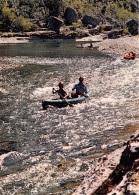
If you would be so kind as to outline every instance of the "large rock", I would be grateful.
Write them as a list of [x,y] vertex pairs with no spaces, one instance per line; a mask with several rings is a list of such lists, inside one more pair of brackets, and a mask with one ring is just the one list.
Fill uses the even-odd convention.
[[113,28],[113,26],[111,25],[106,24],[103,30],[106,31],[111,31]]
[[121,36],[123,34],[123,30],[122,29],[120,30],[116,29],[118,30],[113,30],[108,33],[108,38],[111,39],[117,38]]
[[49,19],[48,28],[51,30],[53,30],[58,33],[60,32],[60,28],[63,26],[64,22],[58,18],[53,16],[52,15]]
[[76,10],[72,8],[68,7],[67,7],[64,14],[65,22],[67,25],[71,25],[73,23],[78,21],[78,14]]
[[97,19],[92,17],[93,16],[85,15],[82,20],[83,25],[85,26],[92,25],[93,28],[95,28],[99,23]]
[[129,20],[126,24],[128,28],[129,33],[132,35],[137,35],[138,33],[138,21],[137,23],[134,19],[130,19],[132,20]]
[[93,164],[91,170],[89,170],[87,175],[84,179],[80,185],[73,194],[74,195],[100,195],[105,194],[109,195],[138,194],[139,190],[138,174],[139,166],[139,131],[137,131],[124,146],[118,149],[111,153],[106,155],[101,158],[97,162]]

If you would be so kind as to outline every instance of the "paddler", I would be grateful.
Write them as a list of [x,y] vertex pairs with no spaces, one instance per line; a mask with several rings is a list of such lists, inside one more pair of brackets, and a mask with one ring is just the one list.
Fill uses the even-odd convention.
[[60,99],[66,99],[64,98],[68,97],[66,91],[64,89],[64,84],[61,82],[60,81],[58,85],[59,87],[58,91],[57,89],[56,91],[53,87],[52,93],[58,93],[58,94],[60,97]]
[[79,78],[79,83],[75,85],[72,89],[73,92],[76,88],[76,93],[71,93],[71,97],[74,98],[76,98],[80,96],[87,96],[87,88],[84,83],[83,84],[84,78],[82,77]]

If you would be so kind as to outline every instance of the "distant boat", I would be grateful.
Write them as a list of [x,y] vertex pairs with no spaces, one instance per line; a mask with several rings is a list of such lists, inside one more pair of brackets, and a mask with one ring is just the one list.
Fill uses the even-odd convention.
[[135,59],[136,58],[136,54],[134,52],[130,52],[130,53],[124,56],[124,59]]
[[76,48],[78,48],[85,49],[83,48],[87,49],[98,49],[100,47],[98,46],[93,46],[92,44],[92,46],[89,44],[80,44],[82,45],[77,45]]

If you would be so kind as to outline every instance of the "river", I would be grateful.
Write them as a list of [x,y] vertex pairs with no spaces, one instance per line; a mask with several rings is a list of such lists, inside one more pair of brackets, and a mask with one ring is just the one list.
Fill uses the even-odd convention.
[[[116,149],[129,139],[134,130],[128,127],[138,124],[138,109],[137,109],[139,93],[139,70],[138,68],[139,60],[137,59],[130,61],[123,59],[123,56],[115,56],[102,53],[97,50],[76,48],[76,43],[71,41],[61,42],[52,41],[43,43],[13,44],[7,44],[0,45],[0,59],[8,68],[1,69],[1,84],[0,103],[1,107],[0,122],[0,142],[9,141],[14,141],[16,144],[16,150],[0,156],[0,194],[4,194],[25,195],[29,194],[38,195],[64,195],[72,194],[91,168],[91,165],[101,156]],[[89,91],[92,91],[92,96],[87,100],[81,104],[60,108],[50,107],[46,110],[43,110],[41,104],[42,100],[56,98],[56,94],[52,94],[52,87],[57,88],[59,81],[63,81],[65,86],[66,91],[70,94],[73,86],[77,83],[80,76],[84,76],[84,81]]]

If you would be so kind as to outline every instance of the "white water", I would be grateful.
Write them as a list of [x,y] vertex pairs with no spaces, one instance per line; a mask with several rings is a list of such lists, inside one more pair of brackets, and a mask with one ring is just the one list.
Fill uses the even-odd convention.
[[[139,60],[129,61],[124,60],[118,57],[102,56],[94,57],[53,58],[37,57],[9,57],[9,61],[21,67],[14,70],[15,71],[8,70],[8,74],[3,72],[3,81],[5,84],[2,89],[3,94],[2,101],[5,105],[2,107],[1,122],[1,140],[12,141],[17,141],[17,150],[0,156],[0,194],[68,194],[74,191],[80,180],[87,174],[95,158],[99,157],[109,151],[112,151],[122,145],[130,136],[132,132],[125,131],[124,127],[129,124],[133,125],[138,123],[138,109],[137,109],[139,93],[139,70],[138,68]],[[70,94],[73,84],[77,83],[80,76],[84,77],[88,90],[94,93],[86,102],[73,106],[75,107],[58,108],[50,107],[46,110],[42,110],[41,104],[41,100],[47,99],[56,97],[51,92],[53,87],[56,88],[59,81],[65,82],[65,88]]]

